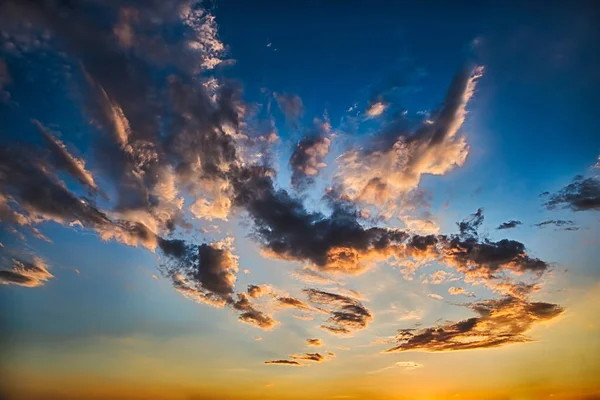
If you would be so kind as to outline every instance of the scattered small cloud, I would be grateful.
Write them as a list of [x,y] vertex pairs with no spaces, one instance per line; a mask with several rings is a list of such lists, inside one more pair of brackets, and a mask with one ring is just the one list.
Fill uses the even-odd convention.
[[280,359],[282,360],[273,360],[265,361],[264,364],[277,365],[296,366],[301,366],[305,365],[298,362],[299,361]]
[[469,297],[473,297],[476,296],[472,293],[465,290],[464,288],[460,287],[451,287],[448,289],[448,293],[452,295],[463,295]]
[[325,355],[323,355],[319,353],[305,353],[301,354],[292,354],[290,357],[295,360],[299,360],[317,362],[323,362],[328,360],[332,357],[331,356]]
[[30,262],[19,258],[6,257],[0,260],[0,284],[21,286],[31,288],[42,286],[49,280],[55,277],[48,271],[48,268],[44,260],[39,257],[33,257]]
[[379,101],[372,104],[366,109],[365,114],[370,118],[374,118],[380,116],[384,112],[387,107],[388,106],[384,103],[380,101]]
[[517,226],[522,225],[522,222],[518,220],[509,220],[511,221],[507,221],[499,225],[496,229],[499,230],[503,230],[516,228]]
[[575,212],[586,211],[596,211],[600,210],[600,177],[593,177],[585,178],[582,176],[577,176],[571,183],[556,193],[547,195],[549,199],[543,204],[547,209],[552,210],[559,208],[567,208]]
[[560,230],[571,231],[575,231],[580,229],[576,226],[575,222],[571,220],[547,220],[533,225],[539,228],[544,228],[548,226],[553,226]]

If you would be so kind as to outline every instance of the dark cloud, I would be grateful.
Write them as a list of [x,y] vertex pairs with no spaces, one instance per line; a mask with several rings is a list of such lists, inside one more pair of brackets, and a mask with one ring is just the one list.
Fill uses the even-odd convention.
[[292,170],[291,185],[297,189],[304,189],[313,183],[320,170],[326,166],[323,159],[328,155],[331,142],[331,139],[325,136],[329,131],[329,124],[315,119],[313,129],[304,137],[298,142],[290,158],[289,163]]
[[333,212],[328,218],[321,213],[308,211],[300,200],[284,190],[277,190],[274,186],[270,171],[263,168],[255,167],[240,170],[233,183],[235,196],[234,204],[247,210],[254,221],[254,237],[260,241],[267,252],[278,258],[308,261],[323,269],[340,270],[349,273],[358,272],[366,267],[364,258],[373,257],[381,250],[386,250],[394,244],[400,244],[408,237],[408,233],[398,230],[379,228],[365,228],[359,224],[357,213],[345,205],[333,204]]
[[304,365],[296,361],[291,360],[287,360],[281,359],[283,360],[272,360],[263,362],[266,364],[277,365],[301,366]]
[[530,340],[525,334],[535,323],[552,319],[560,315],[564,311],[558,305],[540,302],[530,302],[513,297],[506,297],[498,300],[487,300],[482,302],[474,303],[469,306],[478,316],[457,322],[419,330],[409,329],[399,330],[397,337],[398,345],[386,351],[395,352],[414,350],[435,351],[447,351],[497,347],[512,343],[526,342]]
[[13,200],[10,205],[6,202],[2,203],[2,212],[10,217],[6,222],[10,222],[25,226],[44,221],[53,221],[61,224],[79,225],[97,232],[102,239],[114,239],[129,245],[136,245],[140,243],[153,250],[156,245],[156,235],[149,230],[146,226],[139,222],[120,220],[111,220],[106,213],[100,210],[89,200],[78,196],[69,190],[55,174],[53,165],[49,164],[35,153],[19,147],[0,147],[0,197],[4,199],[8,198]]
[[498,274],[507,271],[518,273],[530,272],[539,275],[543,273],[549,269],[549,264],[537,258],[529,256],[523,243],[514,240],[504,239],[495,242],[488,239],[480,239],[478,229],[484,220],[483,209],[479,210],[458,224],[460,234],[447,236],[439,234],[441,260],[461,272],[472,278],[491,279],[498,278]]
[[303,366],[308,364],[302,364],[297,361],[308,361],[317,363],[327,361],[333,357],[335,357],[335,353],[328,352],[326,356],[319,353],[311,353],[291,354],[290,356],[291,360],[283,360],[285,359],[269,361],[265,362],[267,364],[279,364],[286,365]]
[[29,261],[14,257],[8,257],[3,254],[0,260],[0,284],[10,284],[27,287],[38,287],[43,285],[50,279],[54,277],[48,270],[46,263],[39,257],[34,257]]
[[238,300],[233,304],[233,308],[242,312],[239,317],[240,321],[250,324],[262,329],[269,330],[273,328],[278,322],[263,312],[255,308],[250,302],[246,294],[242,292],[243,293],[238,293]]
[[[162,273],[170,278],[176,290],[185,296],[195,301],[221,307],[226,305],[240,312],[239,320],[265,330],[271,329],[278,323],[274,319],[257,308],[251,303],[248,295],[243,292],[237,293],[234,298],[234,287],[238,270],[237,256],[232,253],[231,241],[224,241],[211,244],[191,245],[179,240],[171,240],[161,239],[158,244],[166,256],[166,261],[161,265]],[[249,292],[256,293],[257,286],[249,286]]]
[[291,355],[291,358],[296,360],[300,360],[317,362],[321,362],[325,361],[329,359],[327,356],[322,355],[319,353],[304,353],[302,354],[297,354]]
[[373,317],[369,310],[359,301],[353,298],[339,294],[313,289],[304,289],[303,291],[307,296],[310,302],[329,309],[330,315],[327,321],[330,325],[322,325],[323,329],[335,334],[349,334],[355,331],[365,329],[371,321]]
[[476,213],[472,214],[467,218],[457,224],[461,236],[465,236],[470,237],[477,236],[477,232],[484,220],[483,209],[479,208]]
[[[23,226],[29,226],[46,221],[52,221],[63,225],[78,226],[93,230],[104,240],[116,240],[127,245],[136,246],[140,244],[152,250],[156,247],[159,237],[140,221],[122,219],[109,217],[106,212],[97,208],[92,200],[79,196],[68,189],[55,173],[56,167],[34,151],[15,146],[10,147],[2,146],[0,150],[0,212],[3,222]],[[10,203],[4,199],[11,199]]]
[[161,267],[165,275],[171,278],[176,289],[188,296],[200,301],[216,305],[232,304],[236,274],[238,270],[237,258],[231,251],[230,243],[222,242],[214,244],[203,244],[199,245],[185,244],[178,241],[164,240],[160,242],[161,248],[167,257]]
[[52,172],[55,169],[33,153],[17,147],[0,147],[0,188],[5,196],[11,196],[26,212],[59,222],[71,222],[76,220],[87,226],[92,227],[110,225],[110,219],[95,207],[68,190]]
[[497,274],[507,270],[518,273],[530,272],[540,274],[548,270],[550,266],[546,262],[528,255],[524,244],[514,240],[505,239],[495,242],[486,239],[479,241],[474,238],[461,239],[460,237],[451,237],[442,244],[442,260],[447,264],[455,267],[459,271],[471,276],[489,279],[494,278]]
[[533,225],[539,228],[543,228],[549,226],[553,226],[562,230],[569,231],[574,231],[579,230],[579,227],[575,225],[575,222],[571,220],[547,220]]
[[502,230],[515,228],[520,225],[522,225],[522,222],[518,220],[509,220],[511,221],[504,222],[497,227],[496,229],[498,230]]
[[343,202],[331,202],[332,212],[328,217],[320,213],[307,211],[302,202],[283,190],[276,190],[268,170],[256,168],[242,170],[234,182],[235,204],[246,209],[255,222],[254,236],[263,246],[267,254],[287,260],[309,261],[322,270],[337,271],[347,273],[360,273],[374,262],[386,260],[392,257],[403,260],[408,258],[423,259],[438,259],[470,275],[489,279],[504,271],[544,273],[550,266],[545,262],[528,255],[524,244],[515,240],[503,239],[497,242],[479,238],[477,231],[484,218],[482,209],[458,224],[460,235],[412,235],[403,230],[380,228],[366,228],[358,222],[358,216],[353,206]]
[[585,178],[581,176],[577,176],[571,183],[556,193],[549,195],[548,200],[544,203],[545,207],[551,210],[559,208],[568,208],[574,211],[600,210],[600,179],[596,177]]
[[310,338],[306,340],[308,346],[321,347],[323,344],[322,340],[317,338]]

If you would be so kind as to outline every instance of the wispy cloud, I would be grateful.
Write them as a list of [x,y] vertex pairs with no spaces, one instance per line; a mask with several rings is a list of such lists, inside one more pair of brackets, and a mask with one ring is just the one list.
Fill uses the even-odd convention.
[[522,222],[518,220],[512,220],[504,222],[503,223],[499,225],[496,229],[498,230],[502,230],[515,228],[520,225],[522,225]]
[[310,339],[306,339],[307,345],[310,346],[319,347],[323,346],[323,343],[321,339],[315,338],[308,338]]
[[369,372],[369,374],[375,374],[383,372],[388,370],[400,368],[407,369],[409,370],[419,368],[423,365],[412,361],[399,361],[401,362],[397,362],[390,366],[385,367],[372,371]]
[[0,265],[0,284],[11,285],[9,284],[32,288],[44,285],[46,282],[54,277],[49,271],[45,261],[39,257],[34,257],[29,261],[17,258],[7,257],[3,257],[0,261],[2,265]]

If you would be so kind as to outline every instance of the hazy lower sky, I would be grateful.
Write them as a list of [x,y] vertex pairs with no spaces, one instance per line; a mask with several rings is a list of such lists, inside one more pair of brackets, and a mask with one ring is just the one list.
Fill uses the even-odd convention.
[[228,399],[232,400],[291,399],[600,399],[600,268],[600,9],[594,1],[482,2],[232,1],[160,0],[0,0],[0,310],[0,397],[8,399]]

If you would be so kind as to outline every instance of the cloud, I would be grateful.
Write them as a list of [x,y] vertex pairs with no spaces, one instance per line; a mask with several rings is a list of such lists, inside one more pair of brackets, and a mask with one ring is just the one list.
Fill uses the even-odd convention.
[[515,228],[520,225],[522,225],[522,222],[518,220],[511,220],[502,223],[495,229],[499,230],[503,230]]
[[299,360],[317,362],[321,362],[329,360],[331,356],[325,356],[319,353],[305,353],[301,354],[294,354],[290,356],[291,358],[295,360]]
[[443,300],[443,296],[439,295],[440,294],[431,293],[427,295],[429,296],[427,297],[429,297],[439,300]]
[[321,339],[315,338],[308,338],[310,339],[306,339],[307,345],[310,346],[319,347],[323,346],[323,343]]
[[440,284],[452,278],[453,276],[454,275],[443,270],[433,272],[428,278],[423,280],[422,283],[429,284]]
[[[21,226],[27,226],[47,221],[52,221],[62,225],[81,226],[96,231],[103,240],[109,240],[113,239],[125,244],[134,246],[141,244],[153,251],[157,244],[156,235],[142,223],[110,218],[107,214],[96,207],[88,200],[80,197],[68,190],[66,186],[55,174],[53,165],[49,164],[35,153],[18,147],[0,147],[0,213],[5,221]],[[12,202],[6,200],[11,198]]]
[[585,178],[581,176],[577,176],[571,183],[556,193],[549,195],[549,199],[543,204],[547,209],[552,210],[559,208],[567,208],[575,212],[582,211],[587,211],[600,210],[600,179],[593,177]]
[[413,350],[421,350],[435,352],[499,347],[511,343],[523,343],[531,340],[525,334],[535,323],[550,320],[560,315],[564,310],[557,305],[541,302],[532,302],[509,296],[496,300],[488,300],[471,304],[470,308],[477,316],[457,322],[419,330],[409,329],[400,330],[396,338],[398,345],[385,352],[397,352]]
[[33,122],[39,130],[44,140],[54,159],[54,163],[57,168],[65,170],[67,172],[75,178],[80,181],[80,183],[89,188],[93,192],[97,191],[98,187],[91,172],[86,169],[85,161],[71,155],[64,144],[49,133],[47,129],[38,121],[34,120]]
[[269,172],[263,168],[255,167],[241,170],[234,184],[236,195],[234,204],[246,209],[254,222],[254,238],[262,244],[264,254],[281,259],[311,262],[315,268],[324,271],[357,274],[372,266],[375,262],[385,260],[393,256],[404,258],[426,253],[429,248],[436,245],[438,238],[416,236],[412,237],[404,231],[396,229],[376,228],[365,228],[358,221],[358,212],[349,204],[329,198],[334,212],[327,217],[320,213],[308,211],[299,199],[292,196],[284,190],[276,190]]
[[334,334],[345,335],[351,334],[353,331],[365,329],[373,318],[369,310],[359,301],[351,297],[315,289],[304,289],[303,291],[307,296],[310,302],[320,306],[329,308],[330,315],[327,321],[330,325],[322,325],[321,328]]
[[303,364],[293,360],[287,360],[281,359],[283,360],[272,360],[263,362],[266,364],[277,365],[299,366],[303,366]]
[[291,354],[290,356],[291,360],[287,360],[283,359],[278,360],[266,361],[265,364],[275,364],[295,366],[305,366],[309,364],[301,363],[298,361],[307,361],[314,362],[318,363],[330,360],[332,357],[336,357],[334,353],[328,352],[326,356],[319,353],[311,353]]
[[181,7],[180,12],[181,18],[185,26],[190,28],[191,34],[187,46],[201,58],[201,66],[209,70],[214,68],[223,62],[222,58],[226,53],[226,48],[222,42],[218,39],[218,27],[216,23],[215,16],[203,8],[198,6],[202,3],[198,1],[191,1]]
[[238,318],[241,321],[265,330],[270,330],[278,323],[273,318],[252,306],[246,293],[237,293],[238,300],[233,303],[233,308],[242,312]]
[[10,285],[11,284],[30,288],[42,286],[50,279],[55,278],[48,270],[48,268],[44,260],[39,257],[33,257],[31,261],[27,261],[17,258],[8,258],[2,257],[0,269],[0,284]]
[[312,309],[309,305],[302,301],[298,299],[291,297],[278,297],[277,300],[278,304],[283,307],[288,308],[296,308],[302,310],[312,310]]
[[315,178],[319,173],[319,171],[327,165],[324,161],[325,157],[328,155],[331,142],[331,139],[324,136],[329,132],[330,128],[329,123],[315,119],[312,131],[310,132],[298,142],[290,158],[289,163],[292,170],[291,185],[297,189],[304,189],[313,183]]
[[515,240],[503,239],[495,242],[487,239],[480,239],[477,232],[484,219],[483,210],[479,210],[458,224],[460,234],[445,237],[441,247],[442,261],[448,265],[454,267],[471,279],[493,279],[498,278],[499,274],[505,271],[521,274],[520,273],[530,272],[539,275],[550,269],[548,263],[528,255],[524,244]]
[[238,270],[238,257],[232,253],[233,247],[231,239],[211,244],[191,245],[178,240],[163,240],[160,244],[161,248],[167,257],[161,268],[166,276],[170,277],[175,288],[186,296],[198,301],[213,305],[220,306],[233,303],[234,287]]
[[367,108],[365,112],[366,114],[369,118],[373,118],[379,116],[384,112],[388,105],[380,101],[377,101],[372,104]]
[[284,114],[289,122],[294,124],[298,123],[298,121],[304,113],[304,106],[302,101],[300,97],[296,95],[284,93],[280,93],[274,92],[273,95],[280,109]]
[[442,175],[465,162],[469,149],[464,136],[456,136],[466,117],[466,106],[473,95],[477,79],[482,75],[483,69],[478,67],[472,69],[462,68],[456,75],[449,88],[442,106],[433,114],[431,119],[423,122],[413,132],[406,130],[404,116],[388,125],[380,134],[383,145],[378,148],[359,150],[351,150],[338,158],[339,170],[336,178],[344,193],[357,202],[376,205],[381,209],[395,208],[396,202],[418,186],[423,174]]
[[547,220],[533,225],[539,228],[543,228],[547,226],[553,226],[562,230],[570,231],[574,231],[579,230],[579,227],[575,226],[575,222],[571,220]]
[[448,288],[448,293],[452,295],[464,295],[468,297],[473,297],[476,296],[472,293],[465,290],[464,288],[460,287],[453,287],[455,286]]
[[484,220],[483,208],[479,208],[476,213],[472,214],[466,218],[462,221],[457,223],[459,230],[460,235],[464,237],[477,237],[477,232]]
[[454,267],[473,278],[492,278],[505,271],[542,273],[549,268],[548,264],[527,254],[525,246],[517,241],[505,239],[496,242],[479,238],[476,233],[483,220],[483,210],[479,210],[467,219],[458,224],[460,235],[415,235],[402,230],[385,228],[366,228],[358,222],[359,215],[350,203],[328,197],[333,212],[328,216],[306,210],[302,202],[285,191],[275,189],[268,169],[250,168],[240,172],[234,185],[236,193],[235,204],[246,209],[254,221],[254,238],[262,244],[265,255],[291,261],[309,261],[316,270],[349,274],[360,274],[378,262],[394,258],[400,263],[407,265],[413,260],[412,265],[437,259],[449,266]]
[[247,291],[249,296],[252,298],[258,298],[266,294],[270,293],[270,289],[268,286],[264,285],[248,285]]
[[440,228],[437,223],[430,219],[417,219],[407,216],[401,216],[400,219],[405,225],[408,230],[421,234],[427,235],[428,234],[435,234],[439,232]]

